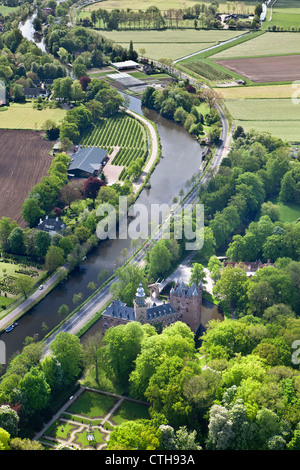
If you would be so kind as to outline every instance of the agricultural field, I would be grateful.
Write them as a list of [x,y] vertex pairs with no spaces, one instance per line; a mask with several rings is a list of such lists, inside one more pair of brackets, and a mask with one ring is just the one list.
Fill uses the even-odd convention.
[[263,29],[268,29],[276,26],[285,30],[299,30],[300,24],[300,17],[299,4],[298,0],[273,0],[272,3],[274,5],[272,9],[269,8],[266,20],[263,24]]
[[212,60],[227,59],[232,59],[256,57],[276,56],[285,55],[293,55],[300,54],[300,42],[298,33],[286,32],[277,33],[275,32],[266,32],[261,34],[248,41],[243,42],[221,51],[216,52],[211,58]]
[[33,102],[27,102],[23,104],[19,103],[14,103],[7,107],[0,108],[0,129],[14,129],[37,130],[43,130],[45,122],[48,120],[52,120],[58,124],[65,116],[66,111],[57,107],[52,109],[48,108],[40,110],[34,109]]
[[226,41],[240,35],[241,32],[225,30],[198,30],[182,29],[176,30],[169,29],[162,31],[100,31],[100,34],[107,38],[112,40],[124,47],[128,48],[132,39],[135,50],[140,53],[141,48],[146,50],[141,55],[157,61],[162,58],[168,58],[173,60],[181,58],[193,53],[200,51],[224,41]]
[[119,179],[124,180],[127,175],[127,170],[129,165],[138,158],[143,158],[145,162],[148,156],[147,135],[145,128],[135,119],[127,115],[120,114],[117,116],[103,120],[100,124],[95,125],[93,129],[87,131],[82,137],[80,144],[85,147],[96,146],[110,150],[114,147],[117,151],[110,165],[120,167],[120,172]]
[[233,119],[236,126],[239,125],[243,127],[246,132],[251,129],[255,129],[264,132],[270,132],[271,134],[291,143],[300,143],[300,137],[299,127],[300,119],[300,105],[295,104],[291,99],[247,99],[243,100],[239,99],[227,99],[225,103]]
[[53,143],[45,140],[39,132],[23,130],[0,130],[0,212],[1,216],[9,217],[18,222],[21,226],[25,226],[21,216],[21,211],[23,203],[31,189],[47,174],[51,161],[50,151]]
[[175,62],[178,68],[190,74],[194,77],[208,80],[213,83],[232,81],[234,79],[242,78],[240,75],[211,60],[212,57],[221,52],[233,49],[236,46],[245,42],[250,42],[255,38],[263,34],[260,30],[255,32],[247,33],[241,33],[237,36],[229,39],[227,43],[213,46],[208,50],[204,50],[198,54],[194,54],[181,60]]
[[[103,1],[94,3],[88,6],[83,7],[85,12],[86,12],[101,8],[108,10],[119,9],[126,9],[137,10],[141,9],[145,10],[153,5],[153,0],[143,0],[142,4],[136,0],[105,0]],[[195,0],[187,0],[183,1],[179,0],[156,0],[154,5],[162,11],[174,8],[179,9],[191,7],[195,5]],[[235,10],[238,10],[240,7],[247,11],[252,12],[253,8],[252,6],[256,4],[256,0],[247,0],[243,2],[235,2]],[[226,13],[232,8],[226,0],[219,0],[219,11]],[[203,0],[201,3],[209,5],[212,2],[209,0]]]
[[[60,444],[65,444],[77,449],[86,450],[93,448],[101,450],[106,448],[110,433],[117,425],[127,421],[134,421],[140,419],[149,419],[149,415],[148,406],[141,402],[134,402],[123,397],[84,389],[79,396],[46,430],[40,440],[43,445],[52,448]],[[94,439],[91,443],[88,441],[87,436],[91,425]]]
[[290,84],[277,84],[275,85],[269,85],[249,86],[220,87],[215,89],[223,99],[227,100],[234,99],[232,100],[242,99],[240,100],[249,99],[274,99],[272,98],[281,99],[292,99],[297,88]]
[[248,58],[232,59],[214,60],[215,63],[228,69],[235,73],[240,75],[255,83],[278,83],[289,82],[299,80],[300,74],[300,55],[287,55],[285,56],[279,56]]

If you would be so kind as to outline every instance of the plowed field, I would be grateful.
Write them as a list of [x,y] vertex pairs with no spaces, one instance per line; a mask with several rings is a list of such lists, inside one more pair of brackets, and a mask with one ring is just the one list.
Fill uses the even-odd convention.
[[11,130],[0,130],[0,218],[5,216],[17,221],[22,227],[26,224],[22,221],[21,212],[23,203],[31,189],[47,174],[51,161],[50,151],[52,146],[51,142],[44,140],[41,134],[35,131]]

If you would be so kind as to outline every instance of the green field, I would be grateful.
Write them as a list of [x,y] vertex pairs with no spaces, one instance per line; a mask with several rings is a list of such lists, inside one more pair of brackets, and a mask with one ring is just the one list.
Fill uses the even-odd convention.
[[131,39],[135,49],[138,53],[141,49],[145,49],[144,56],[154,60],[158,60],[162,58],[168,58],[173,60],[182,58],[189,54],[201,51],[218,43],[238,36],[241,32],[225,30],[193,30],[187,29],[173,30],[170,29],[162,31],[100,31],[100,34],[112,40],[128,49]]
[[[195,0],[157,0],[154,2],[151,0],[144,0],[140,2],[136,0],[105,0],[100,2],[84,7],[86,11],[89,11],[101,8],[108,10],[119,9],[125,9],[138,10],[140,9],[145,10],[150,7],[154,5],[161,10],[167,10],[173,8],[177,9],[181,9],[191,7],[195,5]],[[254,7],[252,6],[256,4],[256,0],[247,0],[243,2],[235,2],[235,11],[240,5],[244,5],[248,7],[251,12]],[[228,4],[227,0],[222,0],[218,2],[219,4],[219,11],[227,12],[232,10],[232,6]],[[207,5],[208,5],[212,2],[209,0],[204,0],[200,2]]]
[[0,129],[15,129],[38,130],[43,130],[44,128],[45,121],[50,119],[58,124],[66,115],[66,111],[59,108],[38,110],[33,108],[33,102],[28,102],[23,104],[15,103],[6,108],[2,108],[0,111]]
[[232,99],[269,99],[274,98],[279,99],[283,98],[287,99],[291,99],[295,90],[290,84],[279,84],[277,85],[247,86],[221,87],[215,89],[222,97],[227,100]]
[[238,100],[225,100],[226,105],[236,125],[240,125],[247,131],[254,129],[264,132],[270,132],[271,134],[291,143],[296,143],[300,142],[300,106],[295,104],[289,99],[252,99]]
[[247,58],[248,57],[252,57],[286,55],[300,54],[300,33],[293,33],[285,32],[281,33],[271,32],[266,32],[266,33],[258,36],[250,40],[237,45],[217,53],[211,56],[211,59]]
[[266,20],[263,24],[263,28],[266,29],[272,28],[274,26],[282,28],[286,30],[292,30],[293,27],[295,30],[299,30],[300,24],[300,19],[299,0],[278,0],[274,2],[273,12],[269,7]]

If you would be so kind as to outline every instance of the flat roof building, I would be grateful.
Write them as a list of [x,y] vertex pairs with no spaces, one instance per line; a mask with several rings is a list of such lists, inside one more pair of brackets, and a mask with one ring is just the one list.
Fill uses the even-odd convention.
[[128,61],[118,62],[117,62],[110,64],[118,70],[120,70],[136,68],[140,65],[136,62],[131,60],[126,60]]

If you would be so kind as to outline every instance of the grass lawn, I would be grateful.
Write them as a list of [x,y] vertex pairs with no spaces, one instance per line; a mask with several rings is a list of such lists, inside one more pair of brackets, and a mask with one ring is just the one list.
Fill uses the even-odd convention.
[[112,416],[111,420],[118,425],[126,421],[131,421],[141,419],[150,419],[149,410],[148,406],[141,404],[129,401],[124,401],[121,406],[117,409],[115,414]]
[[95,392],[85,391],[71,406],[67,411],[68,413],[79,414],[84,416],[93,417],[103,417],[114,405],[117,401],[116,397],[101,394]]
[[38,110],[33,108],[33,102],[28,102],[23,104],[15,103],[6,108],[2,108],[0,111],[0,129],[16,129],[39,130],[43,130],[45,122],[49,119],[59,123],[64,118],[66,111],[59,108]]
[[47,436],[54,437],[52,438],[68,439],[70,436],[71,432],[79,428],[79,423],[78,425],[58,420],[49,428],[45,434]]
[[[300,33],[284,32],[279,33],[273,32],[266,32],[265,34],[259,35],[248,41],[243,42],[225,50],[219,52],[212,56],[211,59],[245,58],[249,57],[270,56],[289,55],[300,54]],[[280,63],[278,65],[280,68]]]
[[16,9],[16,7],[11,7],[3,5],[0,5],[0,14],[2,14],[4,16],[8,15],[8,14]]
[[163,58],[168,58],[173,60],[178,59],[192,53],[200,51],[218,43],[232,38],[238,36],[241,32],[224,30],[201,30],[185,29],[175,30],[168,29],[163,31],[105,31],[101,31],[98,33],[112,40],[126,48],[129,47],[130,40],[132,40],[134,47],[137,52],[141,49],[145,49],[144,56],[155,60]]
[[280,220],[285,223],[294,222],[298,219],[300,218],[300,205],[295,203],[285,203],[278,201],[275,203],[279,206],[280,210]]
[[241,125],[246,132],[253,128],[263,132],[270,132],[271,134],[291,143],[296,143],[300,142],[300,134],[299,130],[300,118],[300,106],[293,103],[291,99],[259,99],[231,100],[227,99],[225,103],[236,125]]

